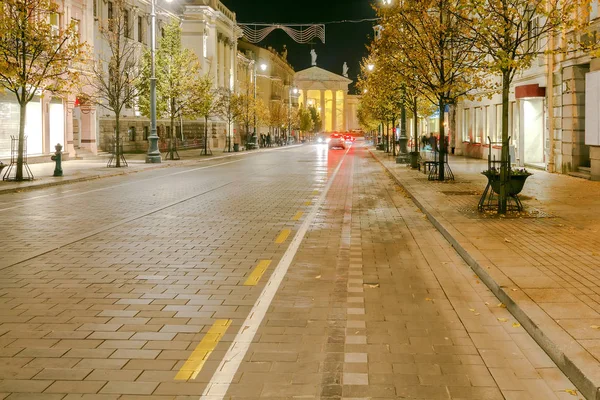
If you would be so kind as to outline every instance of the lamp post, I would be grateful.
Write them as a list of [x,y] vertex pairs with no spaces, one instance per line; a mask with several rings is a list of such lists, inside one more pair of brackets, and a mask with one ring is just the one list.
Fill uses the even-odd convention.
[[295,96],[298,92],[298,89],[295,87],[290,87],[288,91],[289,93],[288,112],[288,141],[291,134],[291,118],[292,98],[292,92]]
[[[253,114],[253,137],[257,137],[257,148],[258,146],[257,127],[256,109],[257,87],[257,67],[258,67],[255,62],[254,67],[254,92],[253,97],[254,101]],[[268,67],[266,63],[261,63],[260,66],[261,71],[266,71],[267,67]]]
[[[158,147],[158,141],[156,117],[156,87],[155,64],[156,40],[156,0],[151,0],[151,66],[150,89],[150,134],[148,137],[149,145],[147,154],[145,159],[146,163],[160,163],[162,162],[160,151]],[[173,0],[165,0],[170,3]]]

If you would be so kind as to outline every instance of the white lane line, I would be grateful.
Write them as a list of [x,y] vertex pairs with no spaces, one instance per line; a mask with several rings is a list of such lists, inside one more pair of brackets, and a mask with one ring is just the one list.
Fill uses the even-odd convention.
[[[142,179],[131,182],[96,189],[67,196],[62,196],[61,199],[92,193],[100,191],[124,186],[146,181],[187,173],[209,168],[243,161],[249,159],[245,156],[272,152],[276,150],[288,150],[304,146],[302,145],[293,145],[286,147],[281,147],[262,150],[258,152],[248,153],[242,153],[238,155],[240,159],[228,162],[207,166],[196,168],[160,176]],[[63,191],[59,193],[52,193],[23,199],[10,202],[5,204],[23,203],[30,201],[53,196],[57,196],[65,193],[74,191],[74,189],[66,191]],[[225,155],[203,160],[199,160],[199,162],[206,161],[211,161],[226,158],[234,157],[236,155]],[[18,205],[11,207],[0,209],[0,212],[22,207],[25,204],[18,204]],[[173,164],[172,167],[185,167],[185,165],[178,166]],[[125,175],[116,175],[108,177],[121,177]],[[150,170],[141,170],[137,172],[152,171]],[[98,178],[100,179],[105,177],[99,176]]]
[[310,226],[326,198],[327,194],[333,183],[343,163],[348,151],[347,149],[321,194],[308,215],[291,241],[288,247],[247,317],[205,389],[200,399],[223,399],[251,344],[271,304],[273,299],[281,284]]
[[[65,196],[61,196],[60,199],[64,199],[83,195],[116,188],[130,185],[151,180],[155,180],[181,174],[188,173],[196,171],[220,166],[239,162],[245,160],[245,158],[207,166],[190,169],[156,177],[147,178],[130,182],[120,184],[91,190],[83,192],[76,193],[69,195]],[[21,200],[19,201],[22,202],[39,199],[45,197],[53,196],[59,194],[49,194]],[[18,204],[18,205],[1,209],[0,208],[0,212],[14,209],[19,208],[25,206],[25,204]]]

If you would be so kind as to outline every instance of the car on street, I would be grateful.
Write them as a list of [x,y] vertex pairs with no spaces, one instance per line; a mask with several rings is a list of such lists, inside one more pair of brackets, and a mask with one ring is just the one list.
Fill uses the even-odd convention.
[[345,134],[344,136],[344,140],[348,143],[351,143],[355,141],[355,137],[349,134]]
[[344,139],[343,135],[336,133],[330,135],[328,145],[329,149],[338,148],[345,149],[346,147],[346,143]]

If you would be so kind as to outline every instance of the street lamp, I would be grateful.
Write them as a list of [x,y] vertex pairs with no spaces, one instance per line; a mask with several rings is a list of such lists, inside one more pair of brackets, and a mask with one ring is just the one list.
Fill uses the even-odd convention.
[[298,91],[299,90],[295,87],[290,87],[289,91],[288,114],[288,138],[290,137],[291,133],[291,117],[292,99],[292,94],[297,95]]
[[253,99],[254,97],[253,117],[254,121],[253,126],[253,135],[256,139],[258,145],[257,129],[256,131],[257,125],[256,109],[257,87],[257,69],[258,67],[264,72],[267,70],[268,66],[265,62],[261,63],[259,67],[257,66],[255,61],[253,70],[254,74],[254,90]]
[[368,71],[371,72],[374,70],[375,66],[374,64],[368,64],[367,67]]
[[[161,155],[158,146],[158,140],[156,118],[156,87],[155,64],[156,40],[156,0],[151,0],[151,66],[150,89],[150,120],[151,118],[150,134],[148,137],[149,145],[146,157],[146,163],[161,163]],[[173,0],[164,0],[169,3]]]

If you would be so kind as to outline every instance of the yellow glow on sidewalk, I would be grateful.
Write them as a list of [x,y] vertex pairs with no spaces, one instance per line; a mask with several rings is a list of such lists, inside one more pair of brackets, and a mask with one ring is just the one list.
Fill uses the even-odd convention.
[[303,213],[302,211],[298,211],[292,219],[295,221],[301,220],[299,219],[302,217]]
[[255,286],[259,281],[266,270],[267,270],[271,263],[271,260],[261,260],[244,283],[243,286]]
[[284,242],[288,237],[290,235],[291,231],[290,229],[284,229],[280,234],[275,241],[276,244],[280,244]]
[[209,330],[181,368],[175,378],[175,380],[184,380],[195,379],[206,361],[221,339],[231,324],[232,321],[227,319],[216,320]]

